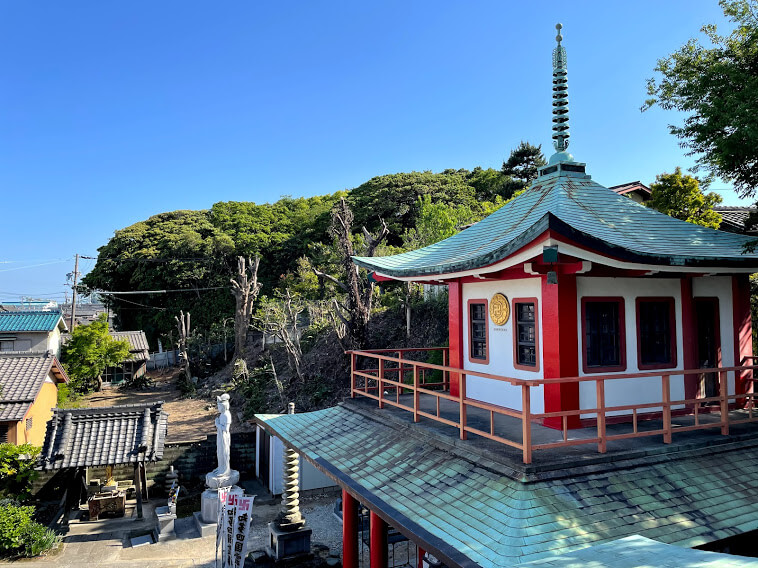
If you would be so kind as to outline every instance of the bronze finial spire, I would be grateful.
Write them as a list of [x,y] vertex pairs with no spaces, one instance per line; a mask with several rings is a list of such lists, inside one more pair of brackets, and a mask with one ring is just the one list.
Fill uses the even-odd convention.
[[558,32],[556,37],[557,45],[553,51],[553,133],[552,137],[555,151],[564,154],[569,145],[569,128],[567,78],[567,60],[566,49],[560,44],[563,38],[561,34],[562,24],[558,23],[555,28]]

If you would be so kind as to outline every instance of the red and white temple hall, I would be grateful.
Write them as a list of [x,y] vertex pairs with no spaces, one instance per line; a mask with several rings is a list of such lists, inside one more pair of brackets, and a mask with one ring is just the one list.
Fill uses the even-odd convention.
[[[352,351],[351,398],[339,406],[316,412],[281,416],[257,415],[258,424],[338,483],[343,489],[343,565],[356,568],[361,541],[370,542],[371,567],[388,567],[387,532],[390,526],[447,566],[506,566],[560,557],[570,552],[638,535],[670,546],[738,551],[758,528],[758,415],[754,412],[752,335],[749,275],[758,271],[758,254],[744,252],[748,237],[697,226],[668,217],[593,181],[585,167],[568,153],[568,111],[565,52],[560,34],[553,55],[553,139],[556,151],[530,188],[484,220],[437,244],[389,257],[354,257],[354,262],[376,278],[447,286],[449,302],[449,345],[441,348]],[[362,534],[357,505],[370,511],[370,529]]]

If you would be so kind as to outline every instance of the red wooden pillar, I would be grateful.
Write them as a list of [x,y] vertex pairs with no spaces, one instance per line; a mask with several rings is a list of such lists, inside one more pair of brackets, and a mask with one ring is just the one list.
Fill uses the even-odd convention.
[[[576,276],[572,274],[558,274],[558,284],[548,284],[546,275],[542,275],[542,314],[541,318],[544,378],[574,377],[578,375],[578,325],[577,314],[578,310]],[[553,412],[579,409],[579,386],[577,382],[545,385],[544,390],[546,412]],[[555,428],[562,428],[562,418],[556,417],[546,419],[544,425]],[[580,428],[580,417],[576,415],[568,418],[567,423],[568,428]]]
[[387,537],[388,529],[387,523],[375,513],[371,510],[370,515],[370,568],[388,568],[388,541]]
[[[448,366],[456,368],[463,368],[465,347],[463,344],[463,326],[465,322],[463,315],[463,296],[462,291],[463,287],[461,282],[458,280],[448,282],[449,310],[449,359]],[[455,373],[450,373],[450,394],[457,397],[459,393],[459,375]]]
[[358,537],[359,520],[358,517],[358,502],[347,491],[343,489],[342,494],[343,532],[343,546],[342,563],[344,568],[358,568],[359,564]]
[[[686,275],[681,281],[682,324],[683,358],[683,365],[684,369],[694,369],[698,367],[698,357],[697,350],[698,340],[692,282],[692,278]],[[685,399],[693,399],[697,397],[699,386],[699,377],[696,373],[684,376]]]
[[417,568],[423,568],[423,558],[425,554],[425,552],[421,547],[417,546]]
[[[749,365],[753,364],[752,360],[744,358],[753,356],[751,311],[750,306],[750,288],[749,275],[745,274],[732,275],[733,328],[734,332],[734,365],[737,366],[745,364]],[[751,375],[749,371],[735,372],[735,392],[740,395],[751,391],[751,384],[748,380]],[[741,406],[745,403],[739,400]]]

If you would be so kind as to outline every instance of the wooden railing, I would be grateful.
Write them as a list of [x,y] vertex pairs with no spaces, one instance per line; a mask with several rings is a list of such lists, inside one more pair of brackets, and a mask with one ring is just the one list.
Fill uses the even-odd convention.
[[[747,382],[752,385],[752,375],[757,357],[746,357],[743,365],[703,369],[665,370],[624,374],[610,374],[550,379],[518,379],[447,366],[449,356],[447,348],[392,349],[348,352],[351,357],[351,397],[361,396],[376,400],[380,409],[389,406],[412,412],[414,422],[426,418],[457,428],[461,439],[472,433],[520,450],[525,464],[531,463],[533,451],[586,444],[597,444],[597,452],[606,452],[608,442],[662,434],[664,443],[671,443],[673,434],[672,411],[693,416],[691,425],[676,425],[676,433],[720,427],[721,434],[728,435],[730,425],[758,421],[758,412],[754,412],[754,397],[751,386],[748,393],[728,394],[728,374],[750,373]],[[583,382],[595,382],[596,407],[554,412],[532,412],[531,389],[542,386]],[[471,376],[507,383],[521,390],[521,410],[515,409],[467,398],[467,380]],[[607,381],[637,379],[646,383],[659,381],[660,400],[640,404],[607,405],[605,390]],[[718,396],[675,399],[671,397],[671,377],[698,376],[704,373],[717,373],[719,378],[719,392]],[[533,423],[541,424],[551,420],[560,424],[561,440],[535,444],[532,434]],[[595,436],[569,438],[569,420],[594,423]],[[489,418],[488,431],[471,425],[467,418],[469,409],[484,411]],[[619,420],[618,413],[623,413],[623,420],[631,425],[631,431],[612,433],[607,432],[608,420]],[[503,416],[518,422],[506,428],[507,432],[496,432],[495,416]],[[639,429],[640,420],[652,416],[660,420],[661,428]],[[419,360],[419,355],[427,358],[435,351],[442,351],[443,365]],[[443,416],[443,400],[458,406],[454,416]],[[449,391],[451,373],[458,378],[458,396],[451,395]],[[434,399],[433,410],[422,408],[421,395]],[[703,413],[718,415],[718,421],[702,421]],[[739,416],[730,416],[730,409],[745,409]]]

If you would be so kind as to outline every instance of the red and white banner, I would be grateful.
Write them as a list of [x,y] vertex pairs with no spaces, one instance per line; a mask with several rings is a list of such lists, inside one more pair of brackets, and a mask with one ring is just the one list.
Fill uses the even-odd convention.
[[[217,557],[216,566],[222,568],[242,568],[244,564],[254,496],[245,496],[240,488],[221,488],[219,492],[219,518],[217,534]],[[219,543],[222,551],[219,559],[218,554]]]

